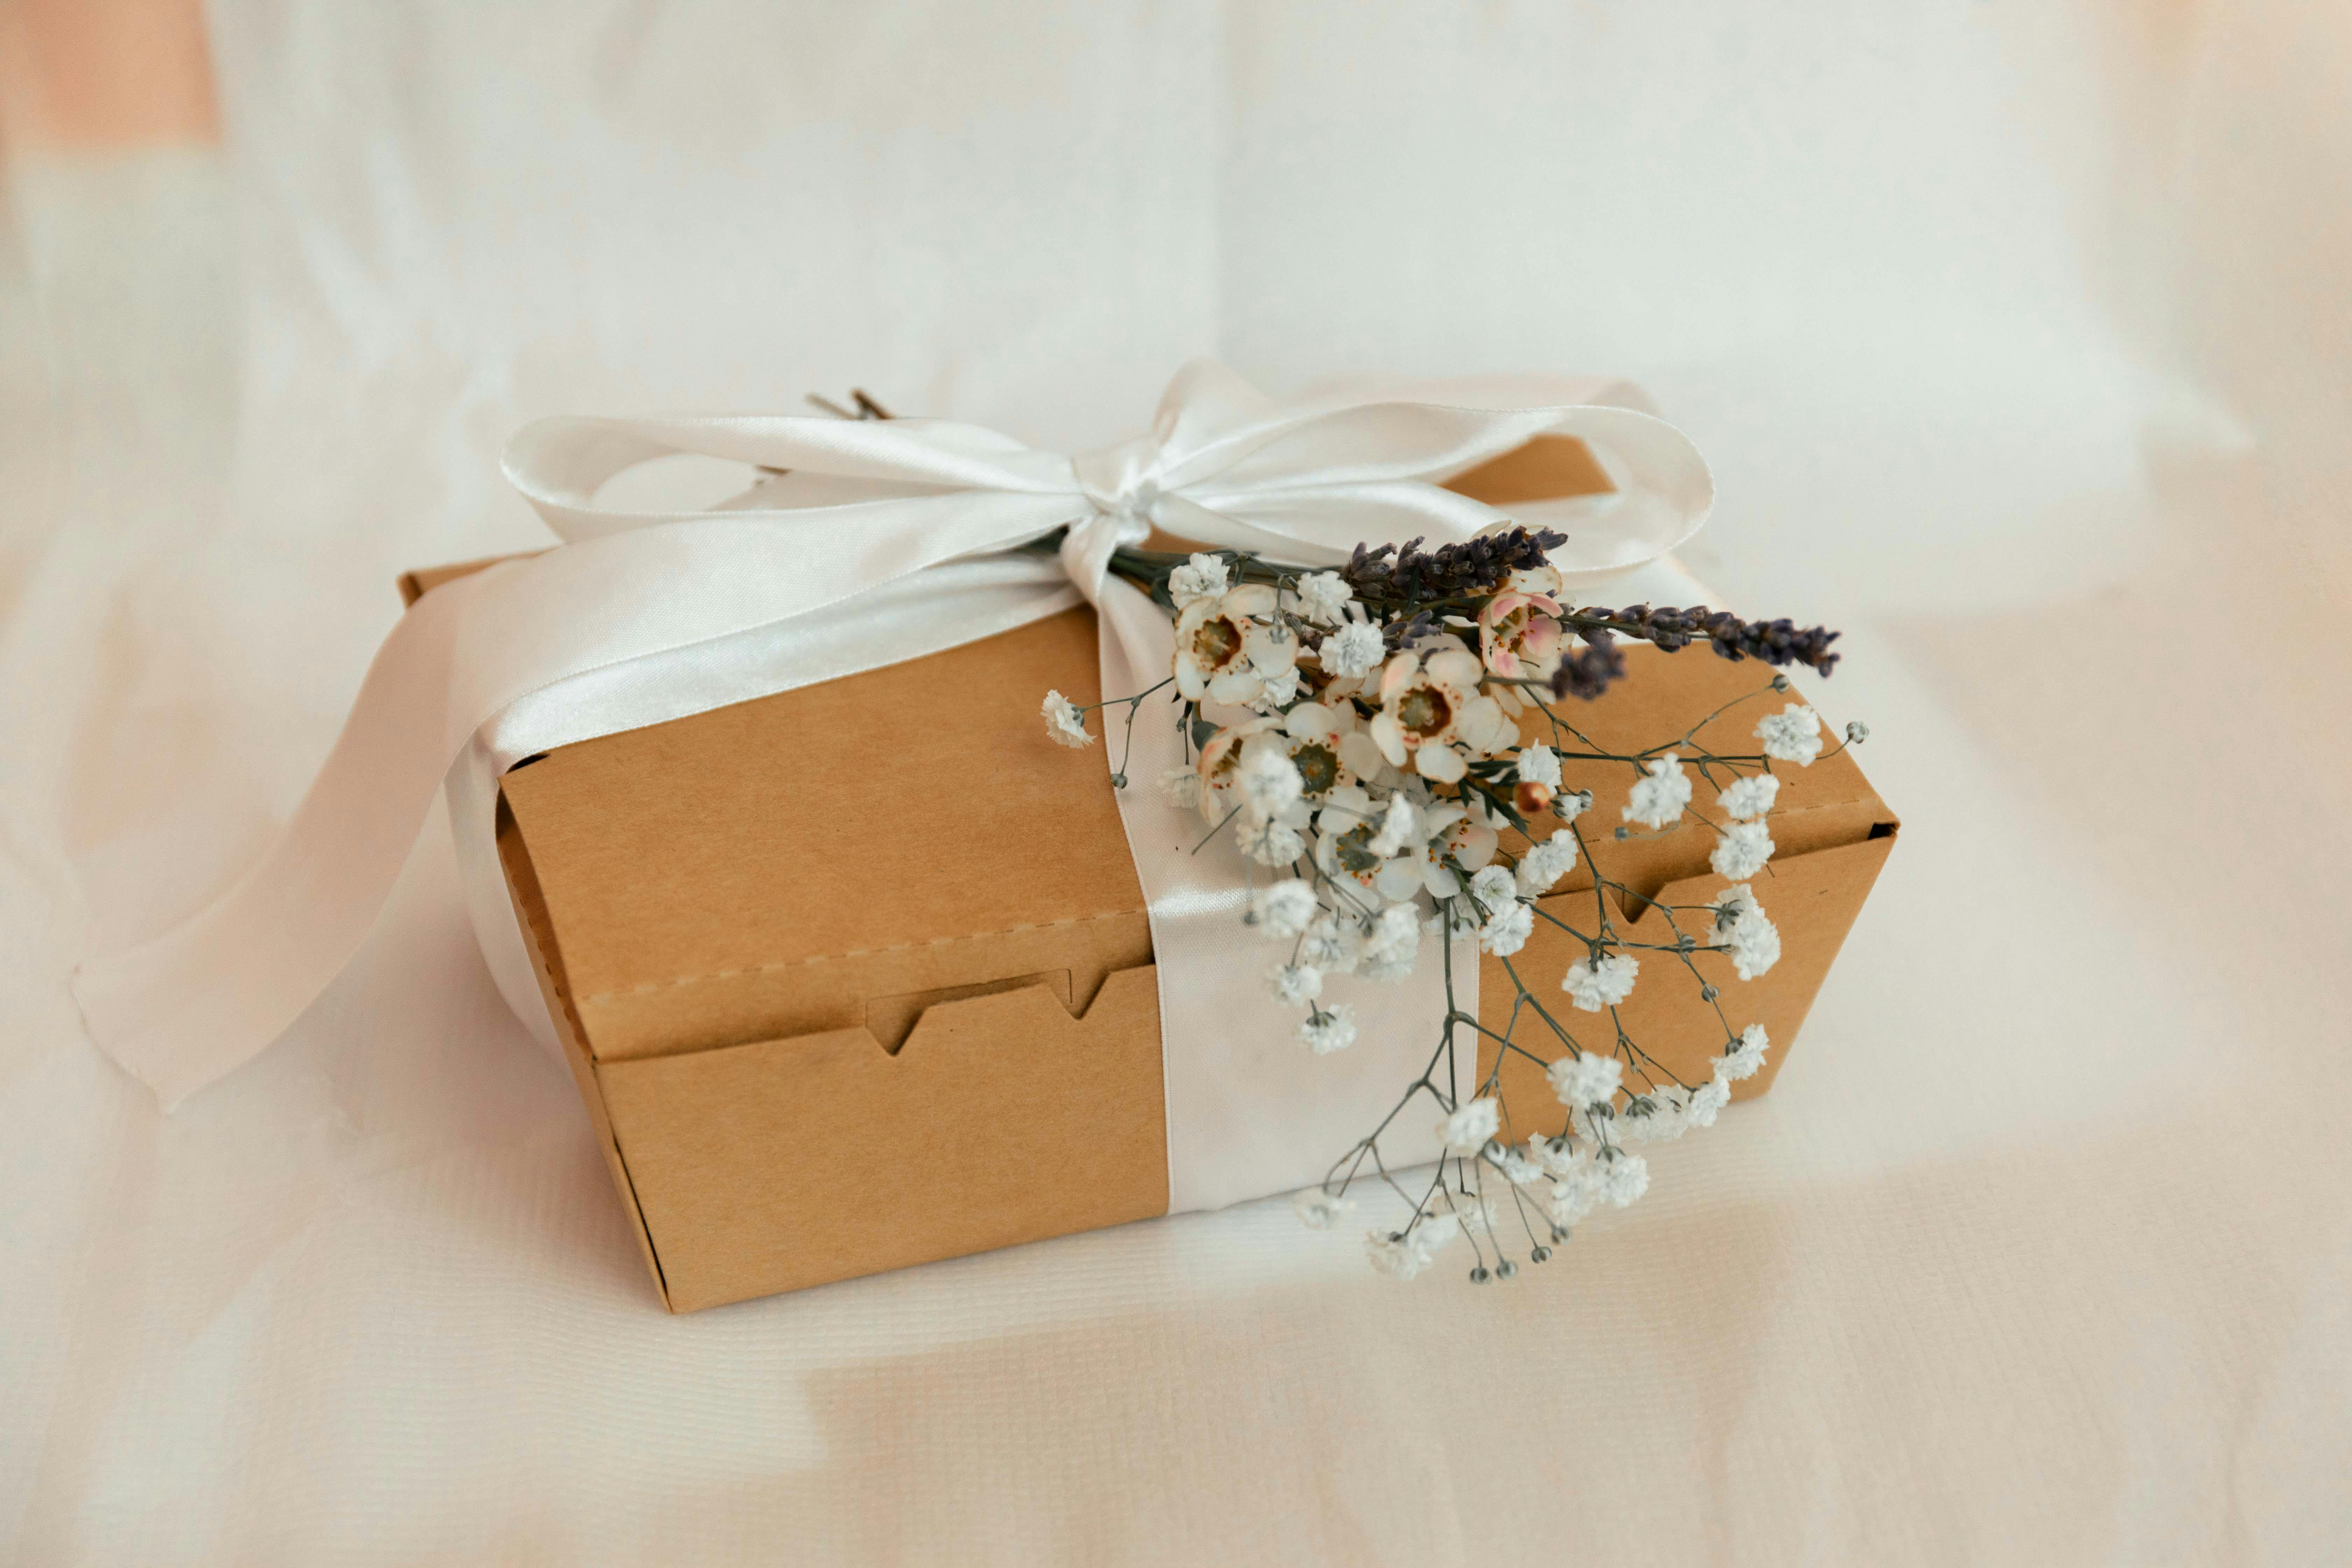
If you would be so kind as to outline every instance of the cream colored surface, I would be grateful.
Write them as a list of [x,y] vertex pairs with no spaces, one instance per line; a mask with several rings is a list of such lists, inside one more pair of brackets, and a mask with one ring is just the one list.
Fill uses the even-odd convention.
[[[2330,6],[1927,5],[1045,7],[369,7],[215,11],[227,153],[18,153],[0,208],[0,1555],[27,1563],[803,1561],[2327,1563],[2352,1557],[2352,1190],[2340,1126],[2349,1025],[2347,492],[2351,25]],[[522,1037],[481,973],[439,826],[362,960],[271,1055],[166,1120],[82,1039],[63,982],[74,954],[160,925],[235,870],[308,777],[395,605],[398,569],[544,542],[489,462],[509,428],[556,409],[785,405],[846,386],[1074,447],[1117,436],[1174,364],[1204,349],[1283,390],[1330,370],[1605,369],[1641,380],[1715,459],[1723,500],[1696,568],[1749,607],[1850,626],[1832,711],[1872,721],[1871,776],[1905,816],[1903,842],[1774,1094],[1661,1157],[1653,1194],[1509,1288],[1370,1279],[1349,1239],[1302,1236],[1282,1204],[1140,1226],[674,1320],[653,1302],[570,1087]],[[920,1151],[883,1151],[917,1204]]]

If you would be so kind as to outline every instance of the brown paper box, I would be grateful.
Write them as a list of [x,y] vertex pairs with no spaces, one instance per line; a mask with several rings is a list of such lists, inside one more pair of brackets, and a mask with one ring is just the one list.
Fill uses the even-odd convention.
[[[1097,700],[1093,615],[1082,608],[941,654],[553,751],[517,765],[502,782],[498,846],[551,1016],[665,1304],[679,1311],[1160,1215],[1168,1202],[1156,975],[1143,898],[1100,752],[1055,747],[1036,716],[1045,689]],[[1753,885],[1782,933],[1783,957],[1766,977],[1742,984],[1718,954],[1693,955],[1737,1025],[1764,1023],[1773,1049],[1739,1098],[1768,1089],[1891,845],[1896,822],[1844,753],[1789,769],[1770,823],[1779,851]],[[1633,647],[1630,679],[1596,704],[1575,704],[1578,728],[1613,751],[1654,745],[1770,679],[1763,666]],[[1715,833],[1697,823],[1621,844],[1612,838],[1632,770],[1586,767],[1565,781],[1596,794],[1585,837],[1611,878],[1667,903],[1699,903],[1725,885],[1706,868]],[[1723,1029],[1669,954],[1647,954],[1624,1025],[1667,1068],[1698,1082]],[[1548,437],[1454,482],[1496,505],[1607,488],[1580,443]],[[1541,921],[1512,964],[1580,1040],[1591,1025],[1556,989],[1576,944]],[[1697,733],[1718,752],[1753,752],[1752,728],[1779,699],[1742,702]],[[1507,1102],[1558,1129],[1561,1111],[1530,1063],[1505,1068]],[[1499,1033],[1509,1024],[1511,982],[1492,955],[1481,958],[1481,1023]],[[1591,869],[1581,863],[1545,903],[1591,930]],[[1635,940],[1665,940],[1663,910],[1637,904]],[[409,599],[480,563],[404,579]],[[860,1175],[912,1153],[913,1184]],[[1515,1037],[1556,1055],[1543,1023],[1529,1015]]]

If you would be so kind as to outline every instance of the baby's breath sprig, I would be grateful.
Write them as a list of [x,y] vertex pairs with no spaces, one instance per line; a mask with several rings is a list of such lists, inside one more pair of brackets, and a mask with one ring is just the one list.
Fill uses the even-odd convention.
[[[1723,658],[1833,672],[1837,633],[1695,607],[1566,608],[1548,556],[1559,534],[1514,528],[1441,549],[1359,545],[1345,566],[1316,572],[1242,552],[1115,552],[1111,564],[1176,619],[1171,675],[1150,691],[1093,706],[1126,709],[1129,742],[1143,700],[1168,689],[1184,762],[1158,782],[1172,805],[1200,813],[1210,840],[1231,832],[1250,889],[1244,922],[1276,946],[1265,984],[1278,1003],[1302,1011],[1295,1038],[1318,1055],[1355,1044],[1358,1005],[1344,989],[1412,973],[1425,936],[1436,936],[1446,1002],[1429,1056],[1384,1118],[1296,1201],[1306,1224],[1328,1229],[1353,1209],[1360,1182],[1391,1192],[1405,1216],[1368,1232],[1366,1253],[1381,1271],[1403,1279],[1426,1271],[1457,1237],[1472,1252],[1471,1280],[1507,1279],[1550,1257],[1588,1213],[1636,1201],[1651,1180],[1643,1147],[1713,1123],[1738,1082],[1759,1070],[1770,1045],[1761,1026],[1738,1023],[1695,959],[1718,953],[1741,982],[1765,974],[1780,959],[1780,938],[1750,886],[1775,851],[1769,823],[1784,774],[1823,755],[1820,719],[1800,701],[1759,719],[1753,752],[1717,752],[1698,737],[1736,705],[1789,690],[1781,675],[1643,752],[1614,752],[1585,735],[1566,699],[1594,700],[1627,675],[1621,643],[1639,639],[1671,653],[1704,641]],[[1717,833],[1710,863],[1726,886],[1704,905],[1665,905],[1606,875],[1591,856],[1594,791],[1567,784],[1567,770],[1622,770],[1630,786],[1613,837],[1665,833],[1690,817]],[[1636,1036],[1624,1009],[1637,987],[1679,977],[1694,986],[1721,1037],[1699,1082],[1678,1077]],[[1460,1005],[1454,943],[1473,938],[1510,979],[1508,1016],[1497,1031]],[[1383,1157],[1382,1138],[1428,1114],[1444,1152],[1433,1173],[1411,1184]],[[1564,1112],[1559,1132],[1533,1132],[1537,1109],[1508,1104],[1506,1068],[1530,1063]],[[1531,986],[1515,961],[1540,926],[1565,939],[1575,957],[1549,986]],[[1074,747],[1092,744],[1085,709],[1049,692],[1043,707],[1049,735]],[[1636,940],[1622,910],[1661,913],[1667,940]],[[1580,865],[1590,887],[1553,892]],[[1517,855],[1502,851],[1501,830],[1524,837]]]

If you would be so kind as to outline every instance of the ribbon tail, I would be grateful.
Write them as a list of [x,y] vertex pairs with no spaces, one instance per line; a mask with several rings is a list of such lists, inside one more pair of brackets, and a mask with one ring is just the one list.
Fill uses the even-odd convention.
[[[93,1039],[170,1107],[258,1054],[321,994],[362,944],[384,906],[443,779],[480,729],[519,700],[556,683],[776,624],[857,598],[931,565],[1012,547],[1062,524],[1076,503],[1071,496],[985,493],[880,501],[796,514],[800,528],[719,514],[678,528],[646,527],[577,543],[441,585],[413,606],[386,637],[330,755],[286,828],[248,873],[187,922],[131,949],[83,962],[72,986]],[[933,629],[949,643],[979,632],[953,615]],[[1020,603],[1043,614],[1055,600],[1028,593]]]
[[[1251,888],[1292,873],[1246,865],[1228,831],[1214,833],[1198,813],[1171,805],[1157,786],[1167,770],[1186,765],[1190,750],[1175,725],[1172,691],[1145,700],[1124,753],[1125,715],[1106,710],[1107,763],[1128,775],[1118,804],[1150,914],[1160,1005],[1171,1214],[1215,1208],[1320,1182],[1329,1161],[1388,1115],[1399,1092],[1430,1063],[1445,1013],[1445,954],[1426,943],[1412,974],[1392,984],[1335,978],[1323,999],[1353,1005],[1360,1029],[1357,1044],[1342,1054],[1318,1057],[1285,1037],[1297,1020],[1263,991],[1262,976],[1287,954],[1243,922]],[[1097,598],[1103,698],[1113,701],[1151,687],[1171,666],[1175,640],[1171,620],[1135,586],[1115,578],[1102,584]],[[1401,1164],[1434,1160],[1443,1149],[1434,1132],[1401,1121],[1383,1145]],[[1478,1004],[1475,942],[1464,942],[1452,956],[1454,1003],[1475,1016]],[[1454,1094],[1475,1079],[1475,1049],[1456,1052]]]
[[242,879],[190,921],[142,945],[78,965],[71,985],[92,1037],[112,1058],[152,1089],[166,1110],[251,1058],[286,1029],[357,952],[385,903],[455,752],[446,742],[446,701],[465,612],[483,587],[478,577],[443,585],[404,614],[376,655],[341,734],[285,831]]

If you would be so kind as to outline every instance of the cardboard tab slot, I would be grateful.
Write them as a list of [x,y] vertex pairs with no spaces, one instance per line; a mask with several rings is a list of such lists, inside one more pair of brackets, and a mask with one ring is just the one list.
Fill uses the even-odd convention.
[[[680,1311],[1165,1214],[1169,1196],[1155,966],[1111,973],[1083,1018],[1075,1017],[1049,984],[1001,989],[928,1006],[895,1057],[883,1053],[865,1027],[710,1050],[600,1064],[594,1073],[671,1308]],[[903,1153],[919,1151],[919,1174],[894,1177]]]
[[866,1029],[886,1050],[896,1055],[929,1009],[939,1005],[1036,985],[1052,991],[1074,1016],[1077,1011],[1073,1000],[1070,971],[1064,969],[870,999],[866,1004]]

